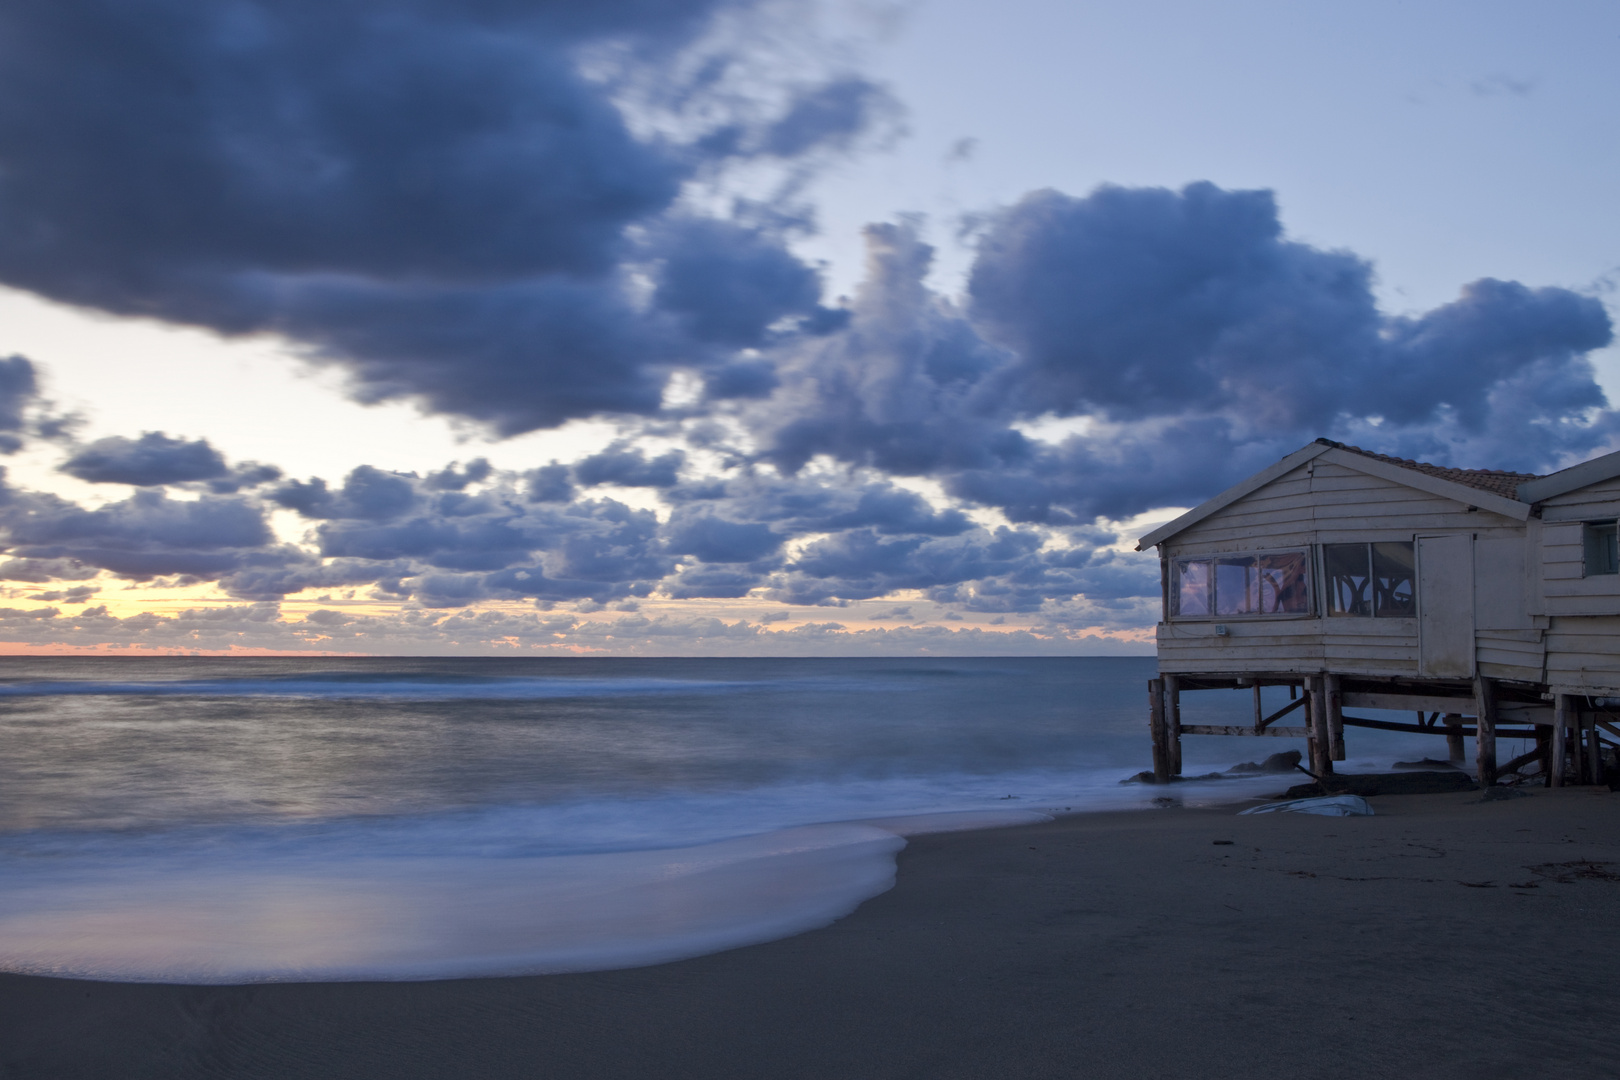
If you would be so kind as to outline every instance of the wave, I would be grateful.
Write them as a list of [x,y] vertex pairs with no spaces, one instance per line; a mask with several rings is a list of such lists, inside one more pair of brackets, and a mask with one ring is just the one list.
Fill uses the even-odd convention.
[[553,973],[645,966],[785,937],[828,924],[893,886],[896,855],[906,834],[1051,821],[1043,813],[1017,810],[804,826],[684,848],[604,854],[498,858],[470,856],[264,859],[146,860],[137,867],[58,867],[0,884],[0,970],[102,980],[228,984],[274,981],[418,980]]
[[489,677],[400,676],[372,677],[353,674],[159,681],[109,681],[87,680],[28,681],[0,683],[0,698],[84,696],[270,697],[326,699],[515,700],[724,692],[759,687],[759,682],[647,678]]

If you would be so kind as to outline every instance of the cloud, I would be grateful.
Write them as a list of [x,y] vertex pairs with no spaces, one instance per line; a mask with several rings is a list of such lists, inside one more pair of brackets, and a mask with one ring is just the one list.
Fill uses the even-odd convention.
[[89,510],[53,495],[9,490],[0,512],[0,530],[12,559],[25,560],[24,567],[53,564],[109,571],[121,577],[140,580],[171,576],[189,580],[215,580],[235,570],[256,565],[284,564],[304,557],[275,543],[259,507],[244,498],[209,496],[189,501],[170,500],[160,490],[141,489],[126,499]]
[[782,116],[765,131],[763,149],[774,156],[792,158],[826,147],[845,150],[856,137],[888,120],[896,119],[900,106],[886,90],[859,76],[846,76],[800,92]]
[[117,436],[97,440],[74,453],[60,468],[71,476],[92,483],[116,483],[140,486],[156,486],[189,481],[208,480],[225,477],[229,471],[224,458],[207,440],[190,441],[169,437],[161,432],[147,432],[135,440]]
[[[174,0],[11,7],[0,15],[0,281],[73,304],[209,327],[227,334],[273,332],[297,341],[310,361],[344,368],[359,400],[410,399],[428,410],[472,419],[508,435],[602,413],[653,415],[671,370],[683,366],[715,371],[714,395],[758,395],[770,380],[736,355],[789,316],[819,319],[820,273],[795,257],[757,212],[734,219],[674,211],[689,184],[712,181],[733,163],[773,157],[804,167],[892,120],[897,108],[885,90],[855,74],[802,82],[766,114],[712,75],[736,58],[708,36],[721,12],[731,22],[779,18],[769,6],[721,0],[589,4],[305,2],[253,0],[202,9]],[[626,114],[629,86],[654,85],[644,106],[663,117]],[[712,54],[708,66],[680,62],[700,44]]]
[[[819,455],[886,473],[934,477],[955,498],[1001,510],[1011,521],[1073,525],[1201,500],[1321,434],[1469,467],[1547,469],[1604,449],[1620,432],[1587,357],[1614,340],[1609,316],[1598,300],[1566,290],[1486,279],[1466,285],[1456,301],[1414,316],[1385,315],[1371,291],[1371,264],[1347,252],[1322,250],[1285,236],[1272,194],[1197,183],[1180,190],[1103,187],[1084,197],[1038,191],[984,220],[963,306],[925,287],[932,252],[903,224],[868,228],[869,275],[851,304],[849,326],[827,338],[787,341],[771,351],[781,385],[769,398],[739,410],[763,458],[791,473]],[[1084,420],[1066,437],[1043,441],[1024,434],[1025,423],[1054,417]]]
[[654,459],[647,459],[640,450],[625,448],[621,445],[616,445],[597,454],[584,458],[574,467],[573,474],[578,483],[587,486],[610,484],[629,487],[669,488],[678,483],[678,473],[686,457],[678,450],[668,452]]
[[1471,92],[1476,96],[1487,97],[1505,94],[1523,98],[1533,93],[1539,85],[1539,80],[1532,78],[1518,78],[1498,71],[1474,81],[1470,85]]
[[24,434],[28,427],[26,413],[36,402],[38,391],[35,369],[30,360],[20,355],[0,358],[0,453],[11,454],[21,448]]

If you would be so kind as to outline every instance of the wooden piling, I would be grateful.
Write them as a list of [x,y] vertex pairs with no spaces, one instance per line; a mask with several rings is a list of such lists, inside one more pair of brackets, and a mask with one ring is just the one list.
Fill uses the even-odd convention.
[[1327,711],[1329,755],[1331,761],[1346,761],[1344,742],[1344,727],[1342,707],[1343,699],[1340,675],[1330,673],[1325,676]]
[[1451,764],[1458,767],[1462,767],[1466,759],[1465,743],[1462,731],[1462,714],[1448,713],[1443,716],[1443,723],[1448,732],[1446,736],[1448,751],[1448,758]]
[[1478,783],[1487,788],[1496,783],[1498,764],[1496,738],[1497,705],[1495,685],[1491,680],[1482,676],[1476,676],[1474,682],[1476,705],[1476,767]]
[[1551,743],[1550,766],[1547,775],[1547,786],[1555,789],[1563,786],[1566,752],[1566,731],[1570,716],[1570,702],[1569,695],[1560,693],[1555,695],[1555,716]]
[[1584,730],[1585,722],[1579,707],[1579,702],[1572,697],[1572,705],[1568,737],[1568,748],[1571,764],[1570,772],[1576,785],[1587,784],[1587,768],[1584,749]]
[[1586,737],[1588,782],[1592,784],[1604,784],[1604,770],[1602,760],[1601,743],[1598,733],[1596,717],[1589,714],[1586,719]]
[[1179,680],[1175,675],[1164,676],[1167,732],[1167,762],[1170,774],[1174,776],[1182,775],[1181,719],[1179,701]]
[[1325,679],[1321,674],[1310,677],[1308,687],[1311,736],[1309,740],[1311,771],[1318,776],[1326,776],[1332,772],[1332,761],[1328,733],[1327,710]]
[[1149,683],[1149,718],[1152,746],[1153,773],[1156,783],[1168,783],[1170,776],[1164,686],[1164,679],[1151,679]]

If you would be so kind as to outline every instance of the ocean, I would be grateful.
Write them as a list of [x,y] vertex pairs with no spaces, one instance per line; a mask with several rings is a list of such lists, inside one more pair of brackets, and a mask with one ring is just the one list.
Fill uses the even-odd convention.
[[[1119,782],[1149,764],[1145,689],[1152,658],[904,659],[318,658],[50,658],[0,658],[0,970],[97,979],[213,983],[289,980],[423,979],[590,970],[655,963],[776,938],[827,924],[893,885],[896,853],[917,832],[1033,822],[1064,813],[1223,801],[1287,787],[1288,778],[1187,782],[1168,789]],[[1208,772],[1291,745],[1283,740],[1193,738],[1185,746],[1186,772]],[[1352,731],[1351,769],[1444,750],[1439,739]],[[1199,722],[1246,723],[1246,694],[1188,695]]]

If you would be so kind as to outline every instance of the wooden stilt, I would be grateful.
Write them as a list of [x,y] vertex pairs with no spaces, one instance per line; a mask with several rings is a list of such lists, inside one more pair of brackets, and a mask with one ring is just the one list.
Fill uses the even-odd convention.
[[1179,680],[1175,675],[1164,676],[1167,726],[1167,764],[1171,775],[1178,776],[1182,774],[1181,720],[1179,702]]
[[1548,786],[1552,759],[1552,728],[1538,725],[1535,729],[1537,748],[1538,760],[1543,786]]
[[1569,694],[1555,694],[1555,716],[1551,741],[1550,766],[1547,775],[1547,786],[1555,789],[1563,786],[1566,752],[1566,731],[1570,715]]
[[1586,728],[1587,761],[1589,782],[1593,784],[1604,784],[1604,770],[1602,760],[1602,749],[1595,716],[1588,716]]
[[1492,680],[1477,675],[1474,681],[1476,702],[1476,767],[1478,783],[1487,788],[1495,784],[1497,777],[1496,721],[1497,715],[1496,688]]
[[1310,678],[1308,685],[1311,736],[1309,742],[1311,771],[1318,776],[1326,776],[1332,772],[1332,761],[1329,746],[1325,681],[1321,674]]
[[1327,709],[1329,757],[1333,761],[1344,761],[1346,757],[1344,743],[1344,727],[1342,707],[1342,692],[1340,676],[1329,673],[1325,678]]
[[1165,706],[1164,683],[1162,679],[1151,679],[1149,683],[1149,717],[1152,746],[1153,772],[1156,783],[1168,783],[1171,774],[1169,768]]
[[1466,759],[1464,737],[1462,733],[1462,714],[1449,713],[1442,718],[1447,731],[1448,758],[1451,764],[1461,767]]
[[1568,748],[1571,761],[1571,773],[1574,783],[1578,785],[1587,783],[1587,771],[1584,748],[1584,718],[1581,713],[1578,701],[1572,695],[1572,705],[1569,723]]

